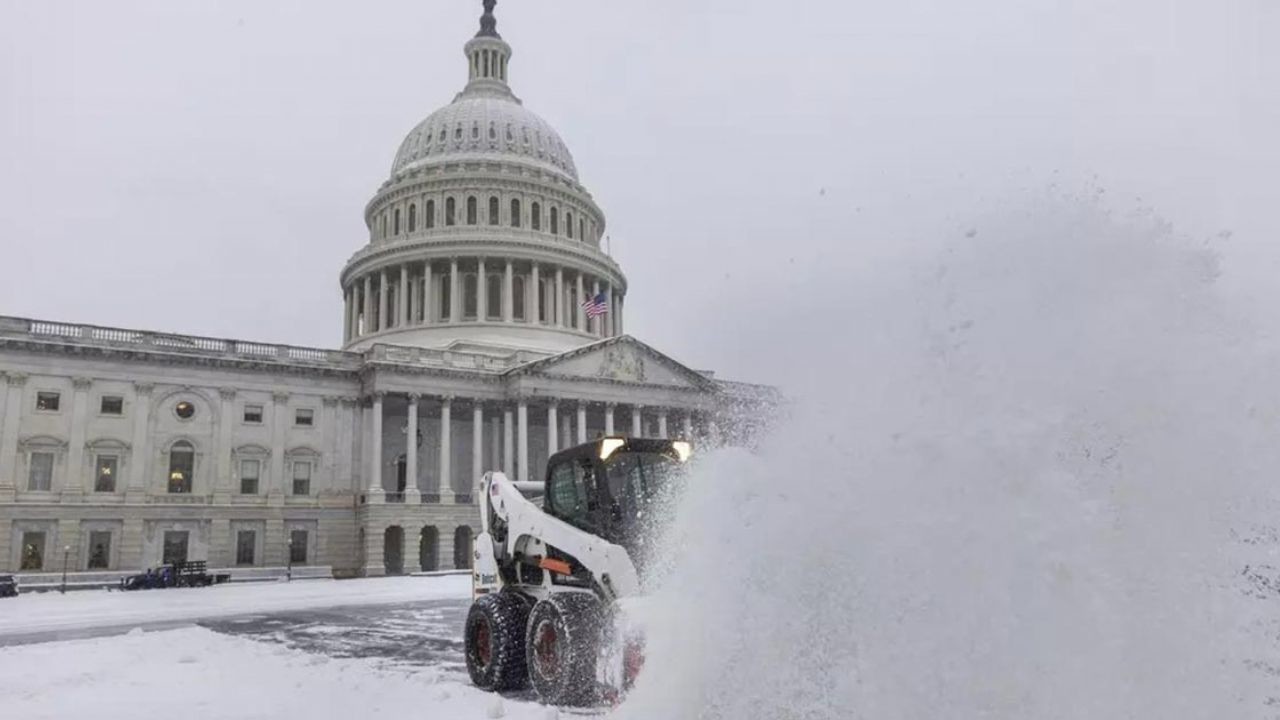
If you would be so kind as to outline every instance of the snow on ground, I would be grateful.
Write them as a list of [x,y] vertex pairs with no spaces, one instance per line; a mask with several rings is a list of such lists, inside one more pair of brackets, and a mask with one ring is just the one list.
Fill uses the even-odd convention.
[[126,625],[193,621],[241,615],[355,605],[393,604],[426,600],[468,597],[471,579],[466,575],[382,578],[351,580],[312,580],[288,582],[234,584],[209,587],[126,592],[116,591],[79,591],[66,594],[50,593],[26,594],[0,602],[0,636],[103,628]]
[[0,648],[0,695],[4,717],[30,720],[90,717],[101,720],[147,717],[233,720],[305,718],[316,720],[382,717],[402,718],[552,720],[560,716],[557,711],[525,700],[502,699],[447,678],[437,668],[399,668],[372,659],[334,659],[264,642],[219,634],[204,628],[192,627],[155,632],[132,631],[120,636]]

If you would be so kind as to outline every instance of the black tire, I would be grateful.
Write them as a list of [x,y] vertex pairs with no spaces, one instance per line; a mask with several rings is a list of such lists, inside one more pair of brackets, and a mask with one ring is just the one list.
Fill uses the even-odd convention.
[[596,674],[597,655],[604,625],[604,613],[600,602],[592,593],[557,593],[536,603],[529,617],[525,642],[529,680],[543,703],[561,706],[582,706],[596,703],[599,699]]
[[480,689],[492,691],[518,690],[527,686],[528,678],[525,662],[525,629],[530,610],[530,601],[519,593],[503,591],[484,595],[473,602],[466,621],[464,639],[466,665],[472,681]]

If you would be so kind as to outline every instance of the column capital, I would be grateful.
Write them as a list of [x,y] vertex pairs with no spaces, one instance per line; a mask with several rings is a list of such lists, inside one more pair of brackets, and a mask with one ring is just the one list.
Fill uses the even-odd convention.
[[277,404],[282,404],[287,403],[290,397],[289,393],[281,391],[277,391],[272,393],[273,402]]
[[408,400],[411,405],[415,405],[419,402],[422,397],[422,393],[407,393],[406,396]]
[[342,396],[338,398],[338,399],[342,406],[347,407],[353,407],[359,403],[359,398],[354,396]]
[[233,387],[220,387],[218,390],[219,395],[222,400],[233,400],[237,394],[237,389]]
[[73,388],[76,390],[86,390],[92,386],[93,382],[92,378],[82,377],[75,377],[73,380]]
[[590,403],[585,400],[580,399],[576,401],[577,408],[581,411],[585,411]]
[[[140,396],[146,397],[151,395],[155,387],[155,383],[145,382],[135,382],[134,384],[135,392]],[[12,384],[12,377],[11,380],[11,385]]]
[[611,411],[615,410],[618,404],[617,402],[608,401],[603,404],[607,410]]
[[387,392],[379,390],[377,391],[372,391],[368,393],[368,397],[371,403],[381,404],[386,396]]

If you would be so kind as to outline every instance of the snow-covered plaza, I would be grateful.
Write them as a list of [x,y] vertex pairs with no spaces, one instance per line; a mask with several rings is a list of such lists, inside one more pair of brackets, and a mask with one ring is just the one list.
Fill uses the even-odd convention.
[[501,698],[471,688],[461,665],[461,623],[469,598],[469,577],[457,575],[337,581],[316,580],[123,593],[102,591],[26,594],[0,604],[0,693],[6,719],[179,717],[243,719],[304,717],[312,719],[381,717],[478,718],[548,718],[559,713],[524,696]]

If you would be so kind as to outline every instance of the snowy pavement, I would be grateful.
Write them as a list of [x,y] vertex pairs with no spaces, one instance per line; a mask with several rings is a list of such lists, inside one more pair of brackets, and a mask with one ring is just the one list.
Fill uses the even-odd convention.
[[325,580],[224,585],[209,587],[126,592],[101,590],[72,592],[65,595],[53,593],[26,594],[0,602],[0,645],[33,639],[41,640],[80,637],[139,626],[155,627],[237,616],[347,606],[368,606],[469,597],[470,579],[466,574],[430,577],[402,577],[337,581]]
[[[171,717],[244,719],[405,717],[546,719],[560,717],[559,711],[536,704],[528,693],[502,698],[470,687],[462,661],[461,628],[469,600],[468,577],[450,577],[304,582],[131,593],[108,592],[30,595],[0,604],[0,692],[4,717],[31,719],[88,716],[99,718]],[[36,635],[114,631],[132,622],[138,627],[111,636],[31,643]]]

